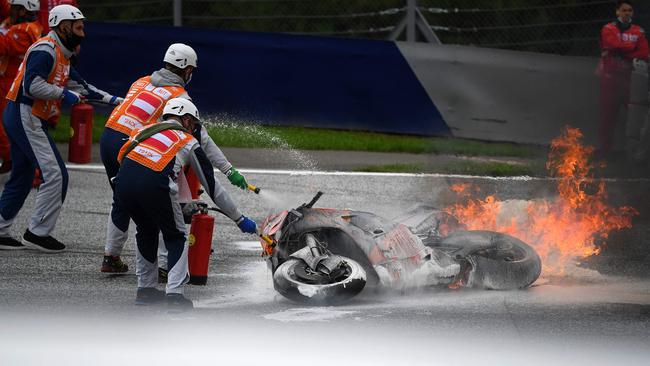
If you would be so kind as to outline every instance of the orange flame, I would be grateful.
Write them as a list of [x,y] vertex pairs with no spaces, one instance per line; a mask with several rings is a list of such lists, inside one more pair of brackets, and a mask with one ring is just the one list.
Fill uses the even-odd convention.
[[612,207],[607,204],[607,197],[604,181],[596,182],[591,174],[595,165],[589,160],[594,148],[584,146],[581,142],[582,134],[579,129],[566,127],[560,136],[551,142],[551,152],[546,166],[551,176],[557,179],[557,197],[550,200],[527,201],[523,207],[513,207],[512,203],[497,200],[494,196],[489,196],[482,200],[471,198],[470,185],[466,184],[455,185],[450,188],[460,197],[468,200],[465,204],[456,204],[446,208],[447,212],[455,216],[471,230],[492,230],[512,235],[532,245],[539,254],[542,260],[544,274],[562,275],[570,265],[581,259],[592,255],[599,254],[600,250],[596,245],[597,239],[606,239],[612,231],[632,227],[632,218],[639,213],[632,207]]

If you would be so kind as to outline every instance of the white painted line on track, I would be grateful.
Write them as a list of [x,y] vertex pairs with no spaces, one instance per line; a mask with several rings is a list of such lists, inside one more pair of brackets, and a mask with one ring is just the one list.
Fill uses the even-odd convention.
[[[328,171],[289,170],[277,169],[279,170],[269,169],[239,169],[240,172],[250,174],[257,174],[307,176],[346,176],[387,177],[403,177],[426,178],[448,178],[497,181],[551,181],[558,180],[558,178],[522,176],[502,177],[480,176],[450,174],[428,173],[389,173],[367,172]],[[76,171],[97,172],[104,172],[105,170],[102,164],[79,164],[69,163],[65,166],[70,170]],[[650,182],[650,178],[605,178],[604,181],[617,182]]]
[[104,172],[105,170],[104,166],[100,164],[82,164],[70,163],[66,163],[66,167],[68,170],[79,171],[99,171]]

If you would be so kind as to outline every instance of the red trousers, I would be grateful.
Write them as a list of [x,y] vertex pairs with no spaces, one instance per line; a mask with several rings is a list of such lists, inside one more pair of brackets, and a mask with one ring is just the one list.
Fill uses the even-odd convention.
[[618,72],[603,72],[600,79],[600,115],[599,138],[600,148],[605,152],[611,152],[614,146],[614,137],[620,109],[626,108],[629,101],[630,89],[630,82],[631,72]]
[[4,129],[3,118],[2,116],[4,112],[7,102],[6,96],[14,79],[11,80],[0,78],[0,161],[6,161],[10,160],[10,144],[8,138]]

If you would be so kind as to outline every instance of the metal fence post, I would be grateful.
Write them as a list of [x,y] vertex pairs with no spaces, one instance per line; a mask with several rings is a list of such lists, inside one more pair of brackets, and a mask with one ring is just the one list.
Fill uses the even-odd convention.
[[417,30],[419,30],[421,34],[427,42],[435,44],[440,44],[442,43],[430,26],[418,7],[417,0],[406,0],[406,13],[403,19],[398,24],[392,32],[389,37],[390,40],[396,40],[404,33],[406,33],[406,42],[417,42]]
[[181,27],[182,25],[182,0],[173,0],[173,25],[176,27]]
[[406,13],[405,20],[406,18],[406,42],[416,42],[416,23],[417,17],[416,19],[417,0],[407,0]]

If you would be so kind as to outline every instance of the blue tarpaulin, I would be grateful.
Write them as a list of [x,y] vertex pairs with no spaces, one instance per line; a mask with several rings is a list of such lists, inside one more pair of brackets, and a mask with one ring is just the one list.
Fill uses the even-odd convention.
[[86,26],[87,38],[83,45],[77,68],[88,81],[100,88],[123,96],[133,81],[162,67],[162,57],[170,43],[181,42],[192,46],[198,53],[198,69],[187,89],[202,114],[227,115],[237,120],[268,124],[293,125],[428,135],[449,133],[449,128],[395,44],[388,41],[360,40],[266,33],[99,23],[89,22]]

